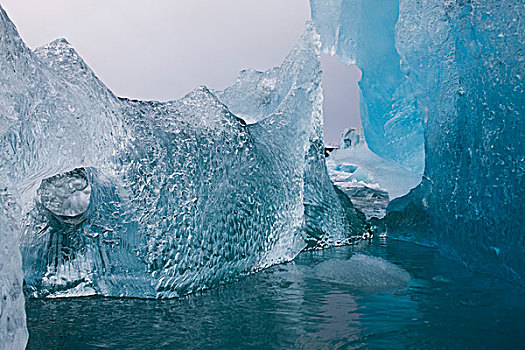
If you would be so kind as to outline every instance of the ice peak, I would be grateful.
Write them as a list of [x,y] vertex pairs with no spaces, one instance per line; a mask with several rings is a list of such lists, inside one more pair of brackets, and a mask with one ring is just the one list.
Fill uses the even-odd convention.
[[76,50],[65,38],[58,38],[51,42],[35,49],[34,54],[49,68],[70,82],[74,81],[79,84],[85,84],[94,89],[101,89],[110,94],[109,89],[102,83]]
[[14,27],[14,25],[9,18],[7,14],[3,8],[1,4],[0,5],[0,29],[4,30],[3,29],[5,28],[6,24]]
[[66,38],[58,38],[53,41],[43,46],[52,47],[67,47],[73,49],[73,48]]
[[0,4],[0,57],[8,56],[14,54],[19,56],[25,54],[29,51],[27,47],[23,42],[19,35],[16,27]]
[[76,62],[85,65],[85,64],[80,56],[70,43],[64,38],[58,38],[51,42],[35,49],[34,51],[41,59],[48,60],[51,58],[56,57],[60,58],[62,60],[66,60],[72,63]]

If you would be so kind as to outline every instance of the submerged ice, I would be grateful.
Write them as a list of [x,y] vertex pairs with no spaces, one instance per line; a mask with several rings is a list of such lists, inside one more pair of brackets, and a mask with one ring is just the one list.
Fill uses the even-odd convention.
[[333,259],[322,262],[315,266],[313,275],[321,279],[332,283],[343,284],[352,289],[359,290],[384,290],[397,289],[406,287],[411,280],[410,274],[403,269],[381,258],[366,255],[358,253],[346,260],[340,259]]

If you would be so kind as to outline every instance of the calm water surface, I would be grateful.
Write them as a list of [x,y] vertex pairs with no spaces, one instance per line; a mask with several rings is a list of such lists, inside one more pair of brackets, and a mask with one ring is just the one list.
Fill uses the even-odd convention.
[[[273,267],[235,283],[177,300],[140,300],[134,299],[88,298],[53,300],[28,300],[27,305],[28,325],[30,336],[28,349],[355,349],[514,349],[525,349],[525,288],[514,285],[509,285],[486,276],[469,273],[462,267],[442,257],[432,249],[391,240],[378,239],[363,247],[346,247],[303,253],[292,263]],[[393,264],[386,263],[373,257],[379,257]],[[361,269],[359,263],[368,266]]]

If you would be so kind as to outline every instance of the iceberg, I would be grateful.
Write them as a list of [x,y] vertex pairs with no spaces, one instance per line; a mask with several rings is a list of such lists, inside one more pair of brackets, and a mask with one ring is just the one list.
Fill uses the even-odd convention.
[[[525,148],[523,133],[525,126],[524,72],[525,68],[523,33],[524,6],[522,1],[506,2],[491,0],[459,1],[424,0],[376,1],[329,1],[311,0],[312,16],[321,36],[325,50],[339,53],[343,60],[357,63],[363,71],[363,123],[370,149],[380,156],[408,165],[406,154],[413,154],[417,160],[424,153],[423,183],[406,197],[394,200],[390,205],[386,219],[388,234],[392,237],[400,237],[438,246],[443,253],[459,260],[469,267],[505,276],[523,283],[525,277],[524,232],[521,223],[524,210],[525,187],[523,183]],[[399,147],[390,147],[388,140],[393,140]],[[420,160],[412,169],[422,169]],[[400,139],[389,135],[406,135]],[[384,117],[398,115],[400,119]]]
[[[0,97],[2,129],[0,150],[1,174],[13,184],[13,192],[19,193],[20,215],[13,217],[10,223],[22,226],[20,242],[27,294],[32,297],[68,297],[94,295],[151,298],[176,297],[224,283],[275,264],[292,260],[301,250],[356,242],[368,229],[363,215],[331,183],[326,170],[322,137],[322,101],[319,36],[312,24],[308,24],[305,32],[282,66],[263,73],[251,71],[254,76],[272,76],[269,101],[263,109],[258,100],[268,90],[258,88],[246,73],[242,73],[236,84],[245,85],[244,95],[210,91],[205,87],[198,88],[176,102],[139,101],[116,97],[96,76],[66,40],[59,39],[32,52],[25,46],[5,12],[1,9],[2,41],[0,67],[2,87]],[[242,101],[254,101],[244,108]]]

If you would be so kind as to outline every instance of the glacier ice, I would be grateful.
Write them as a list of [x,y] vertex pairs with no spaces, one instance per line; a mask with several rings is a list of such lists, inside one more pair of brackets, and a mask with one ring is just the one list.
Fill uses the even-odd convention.
[[[182,295],[228,281],[277,263],[292,260],[302,249],[352,242],[361,238],[367,228],[363,216],[331,183],[324,163],[322,133],[322,102],[319,36],[311,23],[282,66],[265,72],[242,73],[234,86],[245,86],[234,93],[213,92],[204,87],[196,89],[178,101],[163,102],[130,100],[116,97],[95,75],[67,41],[60,39],[33,51],[27,48],[2,9],[2,45],[0,105],[5,107],[0,113],[2,142],[0,148],[1,174],[11,181],[20,195],[22,233],[21,244],[26,287],[30,296],[60,297],[93,295],[164,298]],[[254,77],[272,76],[260,90]]]
[[[331,1],[311,0],[313,18],[319,30],[326,49],[337,51],[343,58],[355,60],[362,69],[364,81],[361,85],[364,101],[363,124],[371,149],[378,154],[405,164],[406,157],[377,136],[383,132],[387,135],[394,129],[409,140],[415,135],[418,142],[399,142],[406,151],[419,153],[424,138],[425,167],[422,184],[405,198],[399,198],[391,203],[386,219],[389,236],[406,237],[436,245],[446,254],[462,261],[468,266],[503,275],[523,282],[525,275],[525,245],[522,216],[525,211],[525,186],[523,182],[525,151],[525,124],[524,73],[525,69],[523,23],[525,8],[523,1],[474,0],[470,1],[412,0],[388,1]],[[412,111],[392,125],[384,112],[376,113],[384,104],[374,100],[382,97],[394,111]]]
[[[264,72],[255,71],[251,69],[242,71],[232,86],[222,91],[215,92],[218,98],[237,116],[241,116],[249,123],[248,127],[258,139],[264,139],[267,144],[274,144],[279,137],[281,144],[293,145],[287,137],[294,137],[280,130],[292,127],[287,123],[295,123],[299,116],[289,119],[282,117],[308,110],[315,114],[309,133],[309,143],[306,155],[306,167],[304,171],[304,190],[305,230],[307,234],[309,247],[319,247],[343,243],[347,231],[357,235],[365,231],[363,215],[354,209],[352,202],[345,200],[336,188],[332,188],[331,182],[327,172],[324,153],[322,114],[322,96],[320,74],[312,79],[312,72],[321,72],[319,59],[308,56],[317,50],[310,48],[305,54],[303,45],[298,45],[291,52],[280,67],[276,67]],[[292,104],[286,102],[294,85],[300,87],[310,86],[314,84],[316,91],[315,100],[308,102],[312,105],[307,107],[303,105],[305,98],[294,99]],[[305,153],[301,150],[287,149],[282,145],[278,151]],[[342,202],[344,211],[338,209]]]

